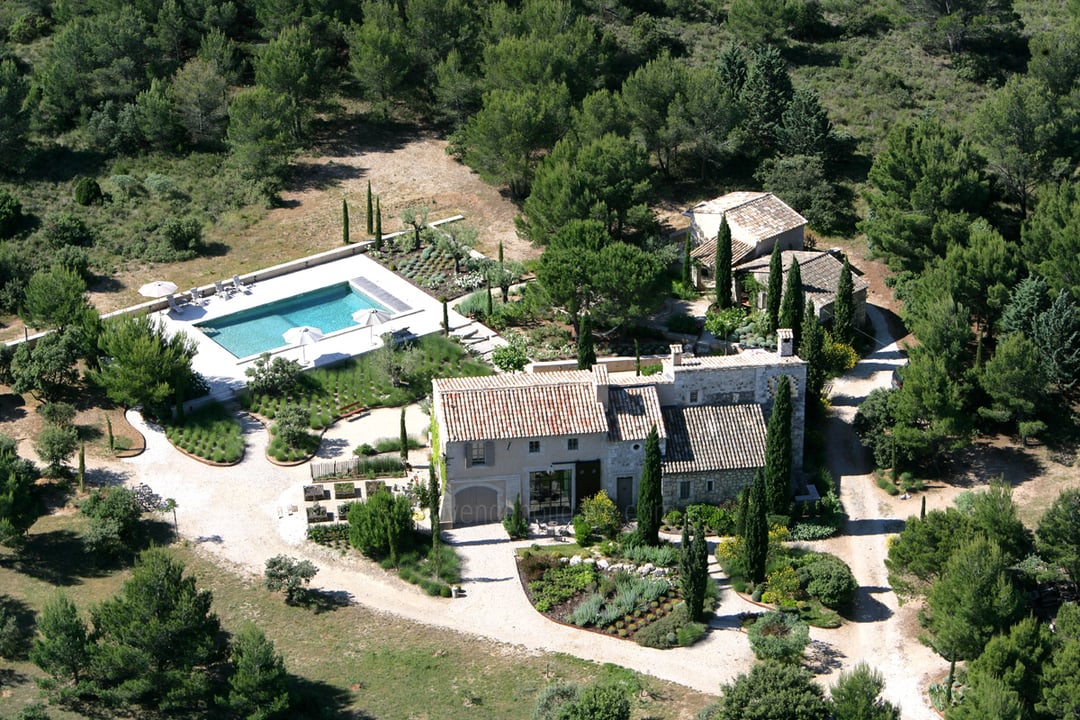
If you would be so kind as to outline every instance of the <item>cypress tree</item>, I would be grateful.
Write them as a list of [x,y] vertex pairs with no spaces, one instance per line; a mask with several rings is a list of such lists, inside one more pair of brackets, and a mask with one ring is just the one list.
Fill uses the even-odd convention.
[[637,338],[634,339],[635,359],[635,375],[640,377],[641,373],[641,358],[639,342]]
[[508,295],[509,291],[509,277],[505,270],[504,262],[503,243],[500,239],[498,247],[499,286],[501,293],[501,299],[504,304],[508,303],[509,299]]
[[347,246],[350,242],[349,211],[346,198],[343,198],[342,202],[343,224],[343,243]]
[[746,521],[749,511],[750,486],[746,486],[737,494],[737,504],[735,522],[735,535],[740,537],[745,536],[746,525]]
[[493,315],[493,300],[491,284],[490,275],[486,275],[485,280],[487,298],[486,305],[486,317],[489,318]]
[[641,539],[646,545],[659,546],[659,538],[658,534],[662,516],[661,461],[658,430],[654,424],[646,440],[644,462],[640,484],[637,510],[638,530]]
[[406,408],[402,407],[400,415],[400,441],[401,445],[400,450],[400,457],[403,462],[407,461],[408,453],[408,438],[406,424]]
[[577,341],[577,368],[580,370],[589,370],[596,362],[596,356],[594,348],[591,325],[591,316],[588,314],[584,314],[581,319]]
[[678,566],[678,577],[680,590],[691,612],[691,619],[693,619],[693,607],[689,603],[689,599],[693,591],[692,545],[690,531],[691,524],[688,517],[684,517],[683,526],[680,539]]
[[793,329],[793,349],[797,354],[800,347],[802,318],[805,304],[805,297],[801,277],[801,270],[797,260],[793,258],[791,267],[788,273],[786,287],[781,306],[779,327]]
[[747,571],[751,580],[755,583],[764,582],[768,547],[768,524],[767,517],[765,477],[762,471],[758,470],[748,493],[748,500],[744,533],[744,543]]
[[681,280],[684,286],[689,287],[691,282],[691,232],[688,230],[685,236],[684,241],[681,275]]
[[689,599],[692,619],[700,620],[704,613],[704,602],[709,582],[708,565],[708,549],[703,525],[699,522],[695,527],[691,552],[692,560],[692,571],[695,578],[694,589],[694,595]]
[[716,239],[717,246],[715,264],[715,274],[717,298],[717,305],[719,309],[726,309],[732,307],[732,258],[731,231],[725,214],[722,218]]
[[808,300],[803,315],[801,345],[799,356],[807,362],[806,389],[806,399],[807,403],[820,400],[824,386],[826,375],[824,364],[824,331],[817,319],[812,302]]
[[449,330],[448,303],[446,296],[440,298],[442,305],[442,312],[443,316],[442,323],[443,332],[444,336],[449,336]]
[[80,443],[78,459],[78,485],[80,492],[85,492],[85,472],[86,468],[85,463],[85,443]]
[[366,227],[368,235],[372,235],[374,232],[374,225],[373,202],[370,179],[367,183],[366,208]]
[[775,332],[778,327],[783,282],[782,263],[780,247],[778,243],[774,245],[770,261],[766,306],[769,328],[769,332]]
[[375,202],[375,246],[376,250],[381,250],[383,242],[382,231],[381,215],[380,198],[376,197]]
[[432,535],[432,544],[431,555],[434,566],[434,574],[438,578],[441,562],[439,517],[440,495],[440,490],[436,475],[434,462],[430,462],[429,467],[429,472],[427,496],[429,511],[429,519]]
[[833,324],[832,333],[835,341],[851,345],[854,338],[854,295],[852,274],[849,261],[845,258],[841,272],[833,305]]
[[790,392],[790,382],[787,376],[782,376],[776,380],[773,409],[767,426],[765,470],[765,503],[768,513],[784,515],[789,512],[791,500],[792,451],[791,429],[792,415],[792,404]]

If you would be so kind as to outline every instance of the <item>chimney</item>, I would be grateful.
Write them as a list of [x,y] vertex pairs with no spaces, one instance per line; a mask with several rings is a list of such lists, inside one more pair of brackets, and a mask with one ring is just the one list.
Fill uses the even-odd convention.
[[598,363],[592,367],[593,379],[597,402],[599,403],[606,409],[609,403],[609,384],[608,369],[606,365]]
[[794,355],[793,342],[793,332],[791,329],[783,328],[777,330],[777,351],[779,357],[790,357]]
[[681,366],[682,362],[683,346],[680,344],[670,344],[671,362],[673,366]]

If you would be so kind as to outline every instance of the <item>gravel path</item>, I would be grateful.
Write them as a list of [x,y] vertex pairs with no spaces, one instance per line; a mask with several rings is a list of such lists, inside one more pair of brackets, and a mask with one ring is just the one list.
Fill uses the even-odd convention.
[[[509,542],[498,525],[456,529],[446,534],[463,558],[463,598],[452,601],[428,597],[371,562],[303,542],[306,526],[302,508],[301,486],[310,481],[309,466],[277,467],[265,459],[268,434],[257,420],[244,419],[247,454],[239,465],[225,469],[210,468],[173,450],[159,427],[148,425],[134,412],[128,418],[147,438],[147,451],[143,455],[94,470],[131,484],[146,483],[161,497],[176,499],[179,534],[204,552],[244,573],[260,576],[267,558],[281,553],[313,560],[320,570],[312,585],[373,609],[539,651],[558,651],[601,662],[611,662],[712,694],[754,663],[746,635],[738,630],[739,613],[758,610],[728,588],[721,577],[721,602],[706,640],[687,650],[661,651],[552,623],[534,611],[520,589],[512,550],[517,544]],[[846,536],[815,544],[846,559],[861,583],[855,620],[836,630],[814,630],[807,663],[827,685],[838,671],[864,660],[886,675],[886,696],[903,707],[905,720],[929,720],[936,717],[921,699],[928,676],[943,666],[939,658],[910,638],[915,634],[904,627],[914,619],[914,608],[898,608],[885,576],[886,532],[896,531],[900,524],[874,485],[863,451],[848,424],[859,401],[873,388],[888,383],[889,373],[900,357],[894,345],[885,345],[832,387],[834,413],[828,427],[831,469],[841,482],[841,495],[850,517]],[[357,444],[397,434],[399,409],[380,409],[358,419],[339,423],[327,432],[320,451],[320,459],[347,458]],[[409,433],[422,436],[429,420],[415,405],[407,410]],[[888,336],[880,316],[871,307],[871,316]]]
[[[812,545],[840,556],[848,563],[859,583],[853,622],[845,626],[846,632],[837,645],[841,669],[846,669],[863,660],[882,673],[886,682],[884,696],[901,707],[905,720],[936,720],[940,717],[925,702],[925,687],[946,669],[943,660],[915,639],[916,605],[900,606],[888,583],[884,562],[889,534],[901,531],[904,517],[919,510],[915,505],[905,506],[903,500],[891,500],[877,487],[872,473],[873,463],[850,426],[860,403],[873,389],[890,386],[892,370],[904,361],[879,309],[871,304],[867,309],[874,328],[876,350],[861,360],[852,371],[834,381],[830,394],[831,409],[826,428],[829,468],[840,485],[840,494],[848,519],[844,535]],[[828,630],[811,632],[813,639],[831,642]]]

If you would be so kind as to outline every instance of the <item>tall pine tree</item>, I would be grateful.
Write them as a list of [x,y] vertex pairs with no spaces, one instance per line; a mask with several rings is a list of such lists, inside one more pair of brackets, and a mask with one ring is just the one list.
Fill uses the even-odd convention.
[[798,353],[800,346],[803,313],[805,305],[805,296],[801,276],[801,270],[798,262],[793,256],[791,267],[787,275],[786,287],[781,305],[779,323],[778,327],[791,329],[793,333],[793,350]]
[[577,369],[582,370],[589,370],[596,362],[596,356],[593,342],[591,322],[591,316],[585,313],[581,318],[577,342]]
[[769,331],[774,333],[777,329],[779,322],[783,282],[782,262],[780,244],[775,243],[770,260],[766,307]]
[[765,478],[766,492],[765,500],[768,513],[785,515],[789,512],[791,501],[791,480],[793,463],[791,434],[792,412],[791,390],[789,378],[785,375],[778,378],[775,384],[774,402],[767,429]]
[[835,341],[851,345],[854,339],[854,294],[851,268],[847,258],[845,258],[838,283],[835,299],[833,305],[833,319],[832,334]]
[[760,469],[755,475],[754,481],[749,490],[744,531],[744,547],[747,572],[754,584],[764,582],[768,549],[768,528],[765,477]]
[[662,516],[661,459],[658,430],[654,424],[646,440],[644,462],[640,483],[637,511],[638,531],[641,539],[646,545],[659,546],[659,538],[658,534]]
[[725,214],[722,218],[718,231],[716,242],[715,275],[717,299],[716,300],[718,309],[726,309],[732,307],[732,252],[730,227]]

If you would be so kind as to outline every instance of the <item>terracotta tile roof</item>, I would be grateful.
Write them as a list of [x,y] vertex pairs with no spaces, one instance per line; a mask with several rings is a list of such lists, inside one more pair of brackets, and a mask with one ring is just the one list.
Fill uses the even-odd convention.
[[655,385],[632,387],[610,387],[609,392],[608,419],[609,424],[608,437],[611,442],[618,442],[645,439],[655,423],[659,435],[662,439],[666,434]]
[[[808,299],[813,299],[817,305],[831,302],[835,296],[843,264],[840,259],[828,252],[816,251],[782,251],[781,260],[784,271],[784,282],[786,288],[786,278],[793,258],[798,261],[805,294]],[[739,269],[756,273],[768,273],[770,258],[764,257],[753,260]],[[853,272],[853,288],[855,292],[868,288],[868,281]]]
[[704,472],[734,469],[763,467],[765,462],[765,444],[766,428],[761,406],[754,404],[731,405],[667,406],[661,409],[668,434],[663,469],[664,473]]
[[590,371],[582,371],[572,370],[534,373],[523,372],[519,373],[503,373],[485,376],[444,378],[436,379],[432,381],[441,391],[468,390],[484,390],[495,387],[521,387],[541,385],[586,383],[591,385],[595,375]]
[[[711,268],[715,264],[716,248],[716,236],[710,239],[706,239],[691,250],[691,256],[705,266]],[[753,252],[754,247],[733,238],[732,243],[732,266],[736,266],[745,260]]]
[[712,200],[699,203],[686,212],[702,230],[706,239],[715,237],[722,216],[726,214],[733,238],[748,244],[753,244],[795,228],[806,225],[806,219],[781,200],[771,193],[759,192],[733,192]]
[[[505,384],[487,389],[475,388],[457,390],[442,388],[442,407],[444,414],[446,439],[452,442],[520,438],[537,438],[549,436],[608,433],[608,424],[603,406],[597,400],[595,389],[590,379],[588,383]],[[499,375],[483,378],[490,381]],[[558,373],[544,373],[549,377]]]
[[[681,365],[674,367],[676,373],[681,368],[688,370],[698,370],[727,367],[740,367],[805,364],[804,361],[796,356],[781,357],[773,350],[767,350],[760,348],[751,348],[738,353],[729,355],[701,356],[683,355]],[[672,370],[670,362],[664,362],[664,369],[666,375]]]

